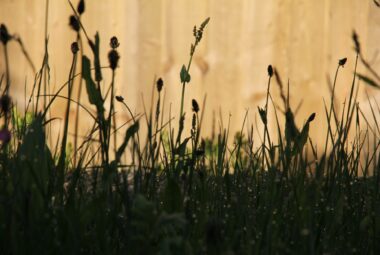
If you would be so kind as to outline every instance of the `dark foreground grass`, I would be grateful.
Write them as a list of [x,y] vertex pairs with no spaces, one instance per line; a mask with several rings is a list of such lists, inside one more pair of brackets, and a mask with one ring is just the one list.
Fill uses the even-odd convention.
[[[309,128],[316,116],[313,112],[300,130],[296,127],[293,113],[278,73],[272,66],[268,67],[268,91],[265,107],[257,109],[263,126],[263,143],[257,149],[253,145],[253,127],[243,128],[229,144],[229,129],[222,129],[210,139],[200,137],[204,104],[200,107],[195,99],[192,103],[192,125],[190,135],[184,132],[184,112],[189,106],[184,106],[185,89],[190,80],[191,61],[209,20],[194,28],[194,42],[191,46],[189,63],[180,70],[182,90],[178,124],[169,115],[169,122],[164,122],[163,79],[156,81],[156,99],[151,110],[135,116],[122,97],[114,95],[114,82],[119,58],[117,37],[113,37],[110,42],[109,67],[100,66],[99,35],[92,39],[88,36],[80,19],[85,10],[84,2],[80,1],[77,9],[73,8],[70,24],[77,34],[77,41],[72,44],[72,63],[67,83],[50,95],[47,76],[49,71],[47,52],[43,63],[37,75],[30,101],[23,114],[19,114],[12,105],[8,94],[11,83],[8,59],[5,60],[6,72],[1,81],[2,96],[1,101],[3,126],[0,132],[2,144],[0,158],[0,254],[378,254],[380,250],[380,173],[378,128],[375,107],[371,107],[373,116],[364,117],[356,101],[357,77],[376,87],[380,81],[361,53],[357,34],[353,37],[357,54],[356,63],[362,63],[373,75],[374,79],[354,73],[350,94],[341,112],[336,112],[334,102],[335,86],[340,69],[348,59],[341,59],[337,65],[330,103],[326,107],[325,117],[328,123],[324,150],[317,151],[308,135]],[[93,126],[81,144],[76,130],[73,152],[68,151],[68,129],[70,104],[81,107],[80,97],[73,99],[72,89],[82,89],[82,81],[93,109],[84,109],[94,119]],[[68,99],[63,132],[55,147],[47,146],[50,125],[49,110],[58,96]],[[285,123],[281,125],[270,94],[272,77],[276,79],[282,97]],[[114,103],[122,103],[131,116],[131,122],[116,125]],[[15,39],[2,24],[0,37],[6,58],[8,45]],[[273,110],[276,121],[277,139],[270,136],[267,117],[269,109]],[[108,88],[101,86],[102,72],[111,72],[112,80]],[[116,141],[120,126],[127,126],[123,141]],[[84,46],[87,42],[90,56],[84,54]],[[74,88],[76,76],[81,81],[78,88]],[[368,120],[373,117],[376,125],[370,126]],[[353,141],[349,140],[350,131],[356,135]],[[140,125],[146,126],[147,132],[140,132]],[[78,117],[75,126],[78,131]],[[119,144],[114,150],[112,144]]]

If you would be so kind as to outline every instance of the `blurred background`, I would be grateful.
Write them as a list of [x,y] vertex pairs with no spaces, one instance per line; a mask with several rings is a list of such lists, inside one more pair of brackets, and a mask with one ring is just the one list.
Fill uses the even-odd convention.
[[[171,106],[172,115],[177,117],[179,113],[181,87],[179,73],[182,65],[188,62],[193,27],[200,24],[207,16],[211,18],[194,58],[190,73],[192,78],[186,89],[185,111],[190,122],[191,99],[196,99],[201,104],[207,94],[203,134],[207,136],[211,133],[213,118],[217,126],[227,126],[230,117],[232,132],[240,130],[247,110],[249,123],[254,124],[258,117],[257,106],[264,106],[268,78],[267,67],[270,63],[277,69],[284,83],[290,85],[290,104],[294,109],[300,106],[296,116],[297,123],[300,127],[312,112],[317,112],[317,117],[310,131],[314,140],[325,139],[326,133],[320,130],[326,130],[323,98],[329,103],[329,83],[333,80],[338,60],[344,57],[348,58],[347,65],[340,71],[337,84],[338,102],[341,106],[349,92],[353,75],[355,56],[352,39],[353,30],[357,31],[364,54],[376,70],[380,70],[380,61],[378,55],[380,36],[380,10],[372,0],[238,0],[116,0],[111,1],[93,0],[85,1],[86,8],[82,21],[91,39],[98,30],[100,35],[102,66],[108,65],[109,38],[116,35],[120,42],[119,52],[121,56],[116,76],[117,94],[122,96],[133,111],[139,113],[150,106],[152,89],[155,79],[162,76],[164,83],[166,116]],[[49,40],[50,91],[54,92],[67,81],[72,57],[70,46],[77,34],[69,27],[69,17],[72,13],[67,0],[51,1],[41,0],[0,0],[0,23],[6,24],[10,33],[21,37],[38,71],[44,56],[45,18],[48,20],[47,32]],[[16,43],[10,43],[9,48],[12,97],[21,110],[25,107],[25,93],[29,96],[35,76]],[[359,91],[360,104],[366,109],[365,91],[376,97],[379,92],[362,84]],[[52,116],[63,116],[65,100],[59,100],[54,105]],[[283,109],[278,86],[273,80],[271,90],[275,102]],[[87,113],[81,112],[81,131],[84,135],[90,128]],[[117,116],[121,123],[130,118],[126,110],[117,105]],[[111,81],[109,70],[104,70],[103,86],[108,86]],[[0,73],[5,73],[3,48],[0,50]],[[54,121],[55,131],[60,131],[63,120]],[[270,106],[270,122],[274,123],[273,107]],[[85,44],[84,53],[92,57],[90,49]],[[89,107],[87,96],[84,92],[82,102]],[[262,132],[262,125],[258,122],[259,130],[257,134]],[[72,0],[73,6],[77,6],[78,0]],[[70,116],[75,117],[75,105]],[[274,125],[271,132],[276,133]],[[365,69],[359,64],[359,70]]]

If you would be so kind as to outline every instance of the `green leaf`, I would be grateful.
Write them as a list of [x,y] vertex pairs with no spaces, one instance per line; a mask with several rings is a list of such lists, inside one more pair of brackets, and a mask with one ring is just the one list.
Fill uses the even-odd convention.
[[178,154],[180,156],[184,156],[186,151],[186,147],[188,142],[190,138],[189,136],[188,138],[184,139],[184,140],[179,146],[176,150],[176,154]]
[[380,85],[370,78],[361,74],[357,74],[357,75],[359,79],[364,81],[367,84],[378,89],[380,89]]
[[186,68],[185,65],[183,65],[180,73],[181,83],[189,83],[191,79],[191,77]]
[[95,79],[96,81],[100,81],[102,80],[102,76],[100,63],[99,50],[100,44],[100,40],[98,32],[97,32],[95,36],[95,40],[94,55],[95,74]]
[[285,115],[286,119],[285,128],[285,136],[287,143],[295,141],[295,139],[299,136],[299,132],[295,124],[294,117],[294,116],[291,110],[289,109],[288,109]]
[[38,114],[32,122],[26,129],[25,135],[19,147],[18,147],[15,159],[15,168],[11,173],[18,183],[20,190],[27,190],[31,189],[37,193],[35,194],[41,198],[40,195],[45,196],[48,191],[49,180],[54,168],[54,162],[50,151],[46,143],[46,135],[43,126],[44,119],[42,118],[42,114]]
[[97,90],[96,85],[92,79],[91,74],[91,64],[89,59],[85,56],[83,56],[82,59],[82,71],[83,79],[85,80],[86,84],[86,88],[89,100],[89,102],[97,107],[98,111],[102,112],[104,111],[103,102],[99,91]]
[[309,136],[309,122],[307,122],[303,127],[301,132],[297,140],[297,148],[298,152],[301,152],[303,148],[306,143]]
[[113,164],[117,164],[120,160],[120,159],[126,148],[130,139],[131,138],[138,132],[139,128],[139,122],[135,122],[132,126],[130,126],[126,132],[126,135],[123,143],[118,149],[116,155],[116,159],[111,163]]

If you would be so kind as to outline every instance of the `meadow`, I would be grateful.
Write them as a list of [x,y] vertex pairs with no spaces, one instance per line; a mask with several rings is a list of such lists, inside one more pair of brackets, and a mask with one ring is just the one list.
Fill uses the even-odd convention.
[[[194,27],[188,62],[177,73],[182,88],[181,103],[169,110],[164,107],[164,79],[156,78],[154,85],[153,107],[135,115],[123,97],[115,94],[115,77],[118,73],[119,43],[117,37],[102,38],[102,43],[109,41],[109,53],[99,52],[101,35],[89,36],[81,19],[81,15],[88,15],[83,0],[76,6],[71,5],[70,28],[78,37],[66,51],[73,56],[67,81],[53,93],[47,92],[49,71],[48,52],[36,73],[32,93],[23,112],[17,108],[9,93],[12,84],[7,47],[10,43],[19,43],[27,61],[32,63],[20,38],[15,38],[4,23],[0,28],[0,38],[6,69],[0,80],[1,99],[0,164],[0,254],[378,254],[380,250],[380,130],[377,119],[380,109],[375,101],[371,106],[371,114],[365,116],[357,102],[358,85],[380,88],[380,77],[366,59],[361,49],[360,40],[354,31],[352,38],[354,58],[337,60],[331,95],[325,103],[325,113],[311,113],[300,128],[296,126],[294,111],[289,104],[289,84],[284,83],[275,67],[268,65],[267,91],[265,105],[257,109],[259,120],[256,127],[244,121],[240,132],[232,135],[229,128],[217,128],[210,137],[201,137],[204,107],[194,98],[191,105],[184,105],[186,91],[190,89],[192,60],[212,19],[208,18]],[[335,88],[341,70],[348,60],[365,67],[369,75],[354,72],[349,94],[342,109],[336,111]],[[60,137],[54,140],[50,135],[51,123],[56,120],[50,117],[50,109],[58,98],[66,100],[66,112]],[[308,134],[315,118],[325,118],[328,124],[323,150],[317,150]],[[69,113],[72,108],[76,110],[82,109],[92,118],[91,129],[83,139],[78,134],[79,118],[72,120]],[[122,104],[131,119],[125,123],[116,124],[115,104]],[[92,109],[85,107],[82,103],[83,98],[73,96],[73,86],[81,86]],[[75,130],[73,142],[69,142],[69,121],[73,121]],[[281,101],[275,103],[270,93],[274,90],[280,91]],[[269,127],[268,114],[271,110],[275,117],[277,125]],[[253,132],[262,133],[262,141],[253,141]],[[103,75],[110,72],[112,79],[103,83]],[[100,63],[101,54],[107,54],[108,63]],[[191,126],[186,126],[185,118],[191,118]],[[269,128],[276,130],[276,137],[271,136]],[[121,131],[123,139],[118,141]]]

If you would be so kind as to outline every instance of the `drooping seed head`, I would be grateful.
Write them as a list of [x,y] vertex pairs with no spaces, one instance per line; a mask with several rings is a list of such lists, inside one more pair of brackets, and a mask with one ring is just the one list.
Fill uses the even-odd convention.
[[121,96],[115,96],[116,100],[119,102],[123,102],[124,100],[125,99]]

